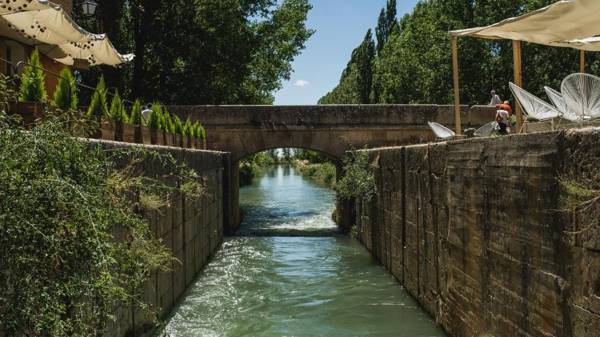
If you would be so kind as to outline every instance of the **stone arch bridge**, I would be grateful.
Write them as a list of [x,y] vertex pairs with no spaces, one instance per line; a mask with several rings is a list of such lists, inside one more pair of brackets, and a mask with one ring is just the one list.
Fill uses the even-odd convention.
[[[206,130],[207,140],[207,149],[231,153],[231,174],[230,191],[231,205],[234,218],[229,232],[235,231],[239,222],[238,189],[238,163],[241,159],[258,152],[275,148],[299,148],[321,152],[338,162],[346,151],[354,149],[406,145],[431,141],[435,138],[427,125],[428,121],[438,122],[454,130],[454,107],[448,105],[319,105],[317,106],[169,106],[169,111],[181,117],[201,122]],[[480,106],[471,107],[462,106],[462,114],[463,128],[478,127],[492,120],[495,114],[495,108]]]

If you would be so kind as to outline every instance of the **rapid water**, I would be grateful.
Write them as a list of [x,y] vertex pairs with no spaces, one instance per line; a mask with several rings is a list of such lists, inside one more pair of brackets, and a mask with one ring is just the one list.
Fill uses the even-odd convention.
[[[331,190],[317,186],[302,177],[289,167],[277,167],[240,191],[240,200],[246,214],[241,233],[245,235],[226,239],[222,248],[187,293],[162,332],[163,336],[225,336],[229,337],[246,336],[321,336],[342,337],[361,336],[436,337],[445,335],[392,277],[374,262],[362,246],[350,238],[332,235],[335,226],[330,217],[334,204],[334,195]],[[301,230],[313,233],[329,233],[328,237],[298,237],[264,236],[270,234],[298,234]]]

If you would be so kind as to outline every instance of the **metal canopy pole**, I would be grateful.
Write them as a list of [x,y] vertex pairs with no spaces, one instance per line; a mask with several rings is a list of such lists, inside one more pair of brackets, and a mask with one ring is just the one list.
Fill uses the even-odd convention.
[[[513,50],[514,72],[514,82],[518,87],[523,87],[522,74],[522,58],[521,41],[513,40]],[[522,108],[517,100],[515,100],[516,104],[517,126],[517,134],[522,132],[524,120],[523,119],[523,112]]]
[[451,36],[452,56],[453,70],[453,74],[455,109],[455,129],[457,135],[462,135],[461,110],[460,107],[459,77],[458,49],[456,36]]

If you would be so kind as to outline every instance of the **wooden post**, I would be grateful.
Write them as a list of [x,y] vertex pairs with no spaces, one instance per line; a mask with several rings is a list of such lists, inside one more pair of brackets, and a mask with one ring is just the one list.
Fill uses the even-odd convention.
[[462,135],[461,110],[460,105],[459,72],[458,53],[457,36],[451,36],[452,55],[453,73],[454,92],[455,106],[455,127],[457,135]]
[[[518,87],[523,87],[522,74],[522,62],[521,41],[513,41],[513,49],[514,71],[514,82]],[[518,100],[515,100],[516,104],[517,126],[517,134],[522,132],[524,122],[523,117],[523,112],[522,108],[518,102]]]
[[585,52],[584,50],[580,50],[580,73],[585,73],[586,63],[585,56]]

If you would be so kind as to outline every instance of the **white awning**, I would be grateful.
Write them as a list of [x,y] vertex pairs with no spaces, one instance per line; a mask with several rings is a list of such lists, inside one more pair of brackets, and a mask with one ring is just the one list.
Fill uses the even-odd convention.
[[487,39],[505,39],[553,46],[564,47],[593,51],[600,51],[600,39],[594,37],[600,36],[600,0],[562,0],[543,8],[518,17],[510,18],[486,27],[480,27],[453,31],[449,33],[454,36],[469,36]]
[[1,34],[25,44],[38,47],[40,51],[52,58],[64,64],[73,65],[76,59],[87,61],[91,66],[104,64],[114,66],[131,61],[135,55],[131,54],[122,55],[118,52],[107,37],[103,34],[93,34],[86,31],[75,23],[71,17],[59,6],[48,1],[42,0],[12,0],[0,2],[0,30]]

